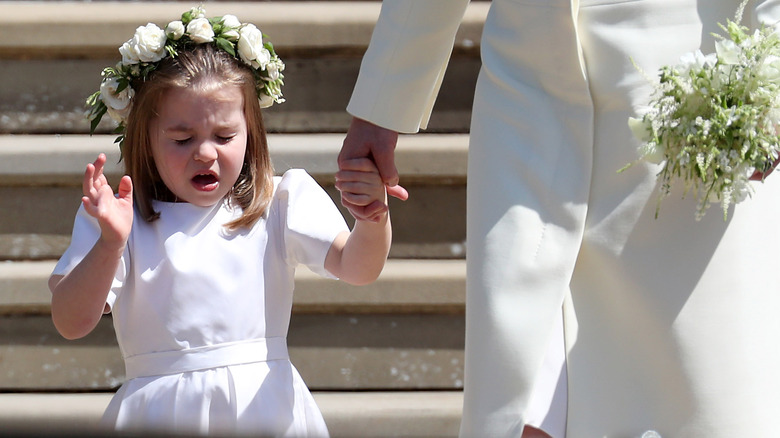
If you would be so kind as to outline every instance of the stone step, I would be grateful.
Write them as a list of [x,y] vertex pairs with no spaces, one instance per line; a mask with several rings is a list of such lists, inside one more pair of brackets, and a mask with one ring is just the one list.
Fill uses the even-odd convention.
[[[118,177],[121,173],[119,149],[113,142],[115,137],[110,135],[0,135],[0,186],[47,185],[65,185],[80,186],[86,163],[93,161],[100,152],[107,154],[106,174],[110,177]],[[468,134],[416,134],[399,136],[396,152],[396,164],[403,179],[441,184],[464,183],[466,178],[468,141]],[[344,138],[342,133],[286,134],[268,134],[269,149],[277,174],[296,167],[303,167],[318,180],[329,181],[337,170],[336,159]]]
[[[59,257],[69,243],[73,218],[81,196],[80,184],[85,165],[101,152],[108,154],[107,173],[111,181],[117,181],[121,172],[118,152],[111,135],[0,135],[0,260],[50,259]],[[465,254],[465,200],[468,134],[418,134],[399,137],[396,159],[402,182],[410,192],[410,199],[405,203],[391,198],[391,210],[394,226],[394,240],[391,257],[462,258]],[[294,166],[307,169],[340,206],[338,193],[333,186],[333,175],[337,169],[336,159],[344,134],[270,134],[269,139],[272,159],[278,174]],[[352,218],[342,209],[350,224]]]
[[[461,260],[434,260],[390,259],[376,282],[363,286],[353,286],[342,282],[326,279],[304,268],[297,270],[294,303],[294,312],[305,314],[325,314],[342,313],[363,314],[392,313],[455,314],[463,312],[465,296],[465,262]],[[49,315],[50,294],[47,284],[48,278],[54,267],[56,261],[18,261],[0,263],[0,315],[6,316],[21,315]]]
[[[378,280],[371,285],[356,287],[319,277],[302,268],[297,274],[294,307],[288,338],[291,359],[311,388],[321,390],[372,390],[422,389],[457,390],[462,388],[465,285],[465,262],[461,260],[391,260]],[[0,265],[0,391],[111,390],[124,380],[124,368],[109,316],[105,317],[91,334],[80,340],[66,341],[57,334],[49,315],[49,292],[45,284],[54,262],[7,262]]]
[[[161,27],[178,18],[190,6],[186,2],[170,1],[143,2],[140,8],[138,2],[92,1],[88,2],[70,1],[47,2],[2,0],[0,6],[0,58],[94,58],[98,56],[115,56],[119,46],[132,36],[136,27],[151,22]],[[336,50],[343,49],[362,52],[368,44],[381,6],[380,1],[293,1],[283,2],[253,1],[217,1],[205,6],[208,17],[234,13],[242,21],[256,24],[265,34],[270,36],[277,51],[299,50],[317,53],[316,49]],[[482,28],[490,2],[473,2],[466,11],[455,42],[456,49],[473,51],[478,44]]]
[[[89,132],[89,125],[84,116],[84,102],[99,86],[101,69],[116,63],[116,58],[53,60],[49,59],[7,60],[0,58],[0,134],[81,134]],[[268,132],[312,133],[325,132],[346,132],[350,119],[346,107],[357,77],[360,61],[360,56],[334,55],[310,58],[280,53],[286,61],[284,95],[287,102],[264,110],[264,121]],[[468,133],[474,87],[480,64],[477,56],[455,56],[450,63],[428,127],[428,132],[445,132]],[[106,118],[96,130],[100,133],[111,133],[114,128],[113,122]]]
[[[0,1],[0,95],[0,133],[87,133],[88,125],[83,116],[84,99],[98,88],[100,70],[119,60],[117,48],[131,36],[136,26],[150,21],[163,24],[178,16],[186,6],[178,2],[145,2],[141,9],[135,2],[23,2]],[[345,132],[350,119],[345,110],[359,67],[361,57],[369,40],[379,9],[379,2],[327,2],[220,2],[209,5],[209,14],[220,14],[230,10],[246,21],[255,22],[273,39],[276,49],[286,63],[284,92],[288,102],[265,111],[268,132]],[[489,2],[474,2],[469,8],[456,40],[455,50],[429,125],[429,132],[468,132],[472,95],[473,88],[480,65],[478,49],[479,38]],[[99,132],[110,132],[114,126],[107,119],[99,128]],[[29,32],[44,27],[46,32]]]
[[[462,408],[462,392],[456,391],[370,392],[312,392],[323,415],[332,437],[359,437],[363,438],[380,437],[457,437]],[[86,393],[64,394],[60,393],[18,394],[0,394],[0,428],[5,436],[96,436],[106,434],[98,426],[98,422],[111,397],[112,393]]]

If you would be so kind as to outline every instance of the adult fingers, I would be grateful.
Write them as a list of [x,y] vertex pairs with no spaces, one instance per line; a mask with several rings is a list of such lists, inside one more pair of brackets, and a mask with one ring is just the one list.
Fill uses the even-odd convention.
[[780,162],[780,159],[773,161],[773,164],[766,169],[756,170],[750,178],[750,180],[759,181],[763,180],[767,177],[773,172]]
[[383,144],[377,145],[371,150],[373,160],[381,176],[384,183],[388,186],[396,186],[399,182],[399,175],[394,161],[395,143],[391,144]]
[[361,119],[353,117],[344,140],[337,159],[339,164],[346,160],[363,157],[368,157],[370,153],[370,146],[371,140],[375,131],[372,124]]
[[374,124],[365,120],[353,117],[338,157],[339,166],[345,161],[354,158],[371,158],[375,163],[384,182],[389,185],[394,185],[398,183],[398,175],[394,161],[394,152],[397,142],[398,136],[397,132]]
[[406,201],[409,197],[409,193],[405,188],[400,185],[394,185],[392,186],[387,186],[386,189],[388,196],[391,196],[403,201]]
[[370,158],[366,157],[361,157],[344,160],[339,163],[339,173],[352,171],[357,172],[376,172],[377,168],[374,163]]

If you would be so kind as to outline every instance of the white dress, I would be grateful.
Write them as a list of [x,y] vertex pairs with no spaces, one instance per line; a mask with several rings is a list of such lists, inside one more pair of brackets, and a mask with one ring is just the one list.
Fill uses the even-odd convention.
[[[251,229],[228,234],[221,225],[240,215],[240,208],[232,209],[226,201],[204,208],[185,203],[153,203],[161,218],[148,224],[136,215],[130,237],[107,300],[111,308],[117,338],[126,366],[127,379],[110,403],[103,417],[104,424],[120,430],[136,429],[203,434],[244,434],[280,436],[328,436],[327,428],[311,394],[288,357],[286,339],[292,304],[295,266],[302,264],[325,277],[324,259],[335,236],[349,228],[331,199],[304,170],[291,170],[275,180],[275,195],[264,217]],[[81,209],[76,217],[72,242],[53,272],[64,276],[84,257],[99,236],[98,224]]]

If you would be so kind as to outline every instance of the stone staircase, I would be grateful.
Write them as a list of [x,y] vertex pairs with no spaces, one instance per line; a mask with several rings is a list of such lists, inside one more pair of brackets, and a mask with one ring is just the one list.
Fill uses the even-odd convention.
[[[0,430],[36,434],[60,431],[97,432],[94,425],[112,393],[125,377],[109,316],[104,318],[93,333],[79,341],[64,341],[51,324],[47,278],[56,260],[68,245],[73,217],[80,198],[80,180],[85,164],[104,151],[112,164],[119,160],[107,122],[91,137],[83,114],[83,99],[97,88],[101,68],[117,61],[116,49],[141,23],[165,24],[192,5],[186,2],[81,2],[0,0]],[[299,270],[289,340],[291,358],[314,393],[334,436],[456,436],[462,397],[465,276],[465,201],[466,163],[471,94],[479,66],[478,41],[488,2],[473,1],[458,35],[453,56],[427,133],[400,137],[396,162],[411,197],[407,202],[390,201],[395,233],[390,260],[377,283],[359,288],[317,277],[304,269]],[[272,157],[277,173],[293,167],[305,167],[339,203],[333,183],[337,154],[350,120],[345,108],[380,7],[379,1],[214,1],[204,5],[209,15],[231,13],[256,24],[274,40],[276,50],[286,62],[285,95],[288,101],[265,112]],[[117,182],[121,169],[115,164],[108,171],[109,179]]]

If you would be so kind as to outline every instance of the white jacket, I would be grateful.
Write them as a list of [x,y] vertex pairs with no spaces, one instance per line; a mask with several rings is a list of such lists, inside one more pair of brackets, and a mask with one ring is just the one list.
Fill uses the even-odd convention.
[[[681,55],[699,48],[706,53],[714,51],[712,32],[720,31],[716,24],[734,16],[737,0],[493,0],[481,41],[483,66],[477,85],[472,116],[468,185],[468,274],[465,397],[461,434],[466,437],[519,436],[525,423],[530,394],[554,328],[555,315],[563,308],[568,372],[567,438],[632,437],[653,429],[665,437],[768,437],[776,434],[780,404],[780,292],[775,275],[780,238],[774,228],[780,219],[780,176],[773,175],[724,222],[717,205],[699,223],[694,220],[695,198],[676,191],[662,202],[659,218],[654,219],[658,196],[654,165],[637,165],[622,173],[616,171],[638,156],[626,121],[646,106],[651,86],[633,63],[652,75],[661,65],[676,63]],[[426,125],[467,0],[389,0],[385,2],[348,108],[350,114],[402,132],[415,132]],[[747,7],[744,23],[774,23],[780,16],[778,1],[753,1]]]

